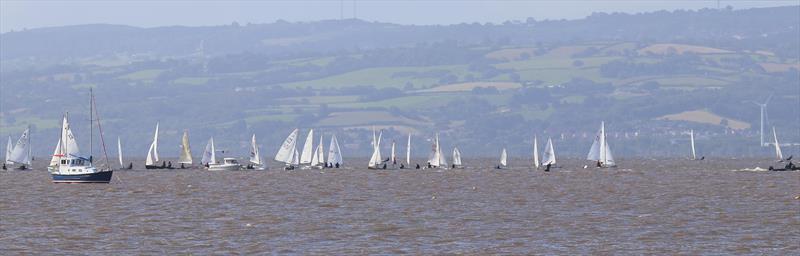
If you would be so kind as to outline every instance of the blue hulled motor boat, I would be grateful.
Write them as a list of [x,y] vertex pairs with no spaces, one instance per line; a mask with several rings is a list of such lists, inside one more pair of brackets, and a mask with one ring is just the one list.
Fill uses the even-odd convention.
[[[80,156],[80,152],[75,137],[71,130],[67,114],[65,114],[62,122],[62,126],[59,140],[53,155],[50,166],[47,167],[54,183],[109,183],[111,179],[113,172],[109,167],[107,153],[102,134],[99,118],[93,120],[92,116],[97,116],[95,105],[94,97],[90,89],[90,96],[91,100],[90,109],[90,122],[96,120],[97,122],[103,153],[105,157],[105,164],[99,168],[94,165],[91,155],[92,151],[91,147],[92,143],[90,138],[90,153],[88,158]],[[93,128],[90,134],[94,135]]]

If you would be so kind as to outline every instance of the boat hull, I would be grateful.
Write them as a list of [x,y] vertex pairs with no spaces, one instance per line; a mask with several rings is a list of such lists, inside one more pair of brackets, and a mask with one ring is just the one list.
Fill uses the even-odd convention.
[[210,171],[234,171],[239,170],[241,169],[241,165],[209,165],[209,166],[207,169]]
[[109,183],[112,177],[113,171],[105,171],[87,174],[63,175],[64,174],[51,174],[53,183]]
[[172,167],[166,167],[155,165],[145,165],[145,169],[175,169]]

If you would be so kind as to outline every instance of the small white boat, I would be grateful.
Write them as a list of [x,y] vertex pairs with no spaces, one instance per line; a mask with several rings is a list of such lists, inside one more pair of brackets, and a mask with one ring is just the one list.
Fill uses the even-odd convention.
[[454,147],[453,151],[453,155],[452,168],[462,168],[464,167],[462,163],[461,153],[457,147]]
[[319,143],[312,153],[312,159],[310,163],[310,167],[320,169],[325,168],[327,164],[325,161],[323,150],[323,142],[324,138],[321,134],[320,138],[320,142]]
[[32,159],[30,143],[30,126],[23,131],[23,133],[17,141],[13,148],[9,149],[11,145],[9,136],[9,144],[7,145],[7,149],[5,162],[3,165],[3,170],[10,167],[6,165],[18,165],[13,169],[20,170],[27,170],[31,165]]
[[287,165],[283,168],[286,170],[291,170],[295,168],[299,164],[298,155],[299,155],[296,148],[297,138],[299,131],[298,129],[294,129],[287,137],[282,144],[274,159],[276,161],[285,163]]
[[551,137],[550,139],[549,137],[546,146],[545,151],[542,158],[543,160],[541,164],[546,167],[545,171],[549,171],[550,167],[555,166],[556,162],[556,156],[554,150],[554,149]]
[[207,167],[212,164],[216,164],[215,149],[213,137],[211,137],[208,142],[203,153],[201,161],[201,164]]
[[501,153],[500,158],[499,165],[496,166],[496,169],[503,169],[507,167],[507,157],[508,157],[506,148],[503,148]]
[[380,145],[382,137],[382,130],[380,133],[376,138],[375,132],[373,129],[373,138],[372,143],[373,149],[373,153],[368,164],[368,169],[376,169],[385,168],[385,165],[381,156]]
[[429,159],[428,163],[428,167],[431,168],[442,168],[446,169],[448,165],[445,157],[442,153],[441,148],[439,141],[439,135],[437,132],[434,139],[434,143],[432,149],[432,153]]
[[193,162],[193,160],[189,143],[188,132],[188,130],[185,130],[183,134],[181,143],[180,148],[181,149],[178,163],[180,163],[180,168],[183,169],[191,166]]
[[329,164],[335,168],[339,168],[343,165],[343,161],[341,152],[338,141],[335,135],[333,135],[330,142],[329,146],[327,162]]
[[617,167],[615,162],[608,143],[604,127],[604,122],[601,122],[601,126],[596,136],[589,153],[587,156],[587,160],[594,161],[596,162],[596,166],[600,168]]
[[148,151],[145,164],[145,169],[167,169],[166,163],[162,162],[162,165],[157,165],[157,162],[159,162],[158,145],[159,123],[157,123],[155,130],[154,136]]
[[237,159],[233,158],[226,158],[228,157],[224,158],[222,163],[210,164],[208,166],[208,170],[211,171],[232,171],[239,170],[243,167],[239,164]]
[[255,134],[253,134],[251,140],[251,145],[250,158],[249,160],[250,164],[245,168],[248,169],[261,170],[265,170],[266,166],[263,161],[260,155],[259,148],[256,142],[256,138]]

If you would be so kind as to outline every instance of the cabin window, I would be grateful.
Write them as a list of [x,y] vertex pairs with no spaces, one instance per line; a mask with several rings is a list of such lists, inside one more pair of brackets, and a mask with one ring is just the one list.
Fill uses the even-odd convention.
[[61,164],[66,164],[67,161],[65,160],[61,160]]

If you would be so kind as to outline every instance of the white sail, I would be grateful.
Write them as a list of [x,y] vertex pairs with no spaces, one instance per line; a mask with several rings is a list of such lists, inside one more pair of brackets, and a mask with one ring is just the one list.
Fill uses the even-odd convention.
[[159,161],[158,152],[158,137],[159,123],[157,123],[153,140],[148,151],[148,153],[146,159],[146,165],[154,165],[154,163]]
[[319,145],[318,146],[316,151],[319,163],[320,164],[327,164],[326,160],[324,156],[324,139],[323,135],[320,135]]
[[392,163],[392,164],[396,164],[397,162],[397,158],[395,153],[396,149],[396,144],[394,140],[393,140],[391,145],[391,149],[390,160]]
[[189,144],[188,131],[184,131],[182,138],[181,149],[181,153],[179,159],[179,163],[191,165],[193,161],[191,153],[190,145]]
[[58,165],[62,157],[69,155],[78,156],[80,152],[77,142],[72,132],[66,114],[62,121],[62,129],[60,138],[58,142],[54,151],[53,156],[50,163],[50,166],[54,166]]
[[611,152],[610,147],[606,140],[606,136],[604,126],[604,122],[601,122],[601,126],[596,136],[586,160],[598,161],[601,167],[611,167],[615,166],[613,155]]
[[311,129],[308,134],[305,141],[300,158],[300,164],[307,164],[311,163],[313,151],[313,129]]
[[338,141],[335,135],[333,135],[330,142],[327,162],[333,165],[338,164],[343,164],[340,148],[338,142]]
[[61,142],[60,138],[59,141],[58,141],[55,149],[53,154],[49,165],[51,166],[55,166],[58,165],[62,154]]
[[453,152],[453,165],[457,166],[461,166],[462,164],[461,158],[461,154],[457,147],[454,147]]
[[774,145],[775,149],[776,157],[778,161],[783,161],[784,159],[777,137],[776,131],[774,126],[773,128]]
[[540,166],[538,148],[538,141],[536,136],[534,136],[533,143],[533,160],[535,168],[539,168]]
[[211,137],[208,142],[203,153],[202,159],[201,160],[201,164],[215,164],[217,163],[215,157],[215,148],[214,144],[213,137]]
[[9,159],[11,155],[13,148],[11,136],[9,136],[5,154],[5,163],[8,164],[12,164],[12,163]]
[[321,165],[324,161],[321,156],[322,154],[322,141],[320,141],[320,142],[314,150],[313,156],[311,156],[311,166],[314,166]]
[[262,163],[258,146],[256,140],[256,136],[257,135],[253,134],[251,139],[250,148],[250,163],[257,165],[261,165]]
[[382,132],[381,130],[380,135],[376,138],[373,129],[373,153],[368,164],[368,167],[373,168],[377,168],[380,163],[382,163],[382,159],[380,149],[380,145],[382,136]]
[[292,156],[293,156],[293,160],[292,160],[291,164],[297,166],[295,165],[299,165],[299,154],[297,150],[298,149],[294,149],[294,152]]
[[406,160],[406,164],[410,166],[411,150],[411,133],[409,133],[408,138],[407,145]]
[[296,149],[297,138],[299,130],[295,128],[290,134],[284,141],[274,159],[274,160],[288,164],[292,164]]
[[504,147],[501,153],[500,160],[500,165],[503,167],[507,166],[507,152],[505,148]]
[[605,161],[603,161],[603,166],[606,167],[612,167],[616,166],[612,152],[608,143],[606,141],[605,146]]
[[30,128],[27,128],[22,134],[19,139],[18,139],[7,160],[8,161],[19,164],[30,164],[29,146],[30,148],[30,138],[29,136]]
[[124,168],[124,166],[122,152],[121,140],[118,136],[118,158],[120,166],[120,168]]
[[690,130],[690,136],[691,154],[691,158],[692,160],[696,160],[695,142],[694,139],[693,130]]
[[432,154],[430,159],[429,160],[430,165],[434,167],[442,167],[447,166],[447,163],[441,151],[441,147],[439,141],[439,137],[438,132],[435,137],[434,142],[432,149]]
[[542,165],[546,165],[550,164],[551,165],[555,165],[556,163],[556,156],[555,156],[553,144],[551,138],[548,138],[548,139],[543,157]]

